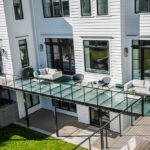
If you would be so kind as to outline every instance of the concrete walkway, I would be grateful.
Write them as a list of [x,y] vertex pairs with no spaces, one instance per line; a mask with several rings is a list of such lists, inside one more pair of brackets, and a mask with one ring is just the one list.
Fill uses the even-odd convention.
[[[43,133],[47,135],[55,137],[63,140],[73,144],[77,145],[80,143],[90,135],[96,131],[98,130],[98,128],[82,123],[78,122],[78,118],[66,115],[59,113],[57,113],[58,120],[59,136],[61,137],[56,137],[54,119],[53,112],[48,110],[42,109],[39,110],[29,115],[30,125],[30,129]],[[98,133],[97,135],[91,138],[91,142],[92,150],[99,150],[100,148],[100,136]],[[26,127],[26,119],[24,118],[20,120],[15,124],[17,124]],[[82,145],[82,147],[89,148],[89,140]],[[114,138],[110,132],[109,134],[109,142],[113,140],[114,140]]]
[[112,145],[108,148],[111,150],[133,150],[140,145],[143,141],[144,140],[150,140],[150,117],[141,117],[134,122],[134,126],[131,126],[124,131],[121,137],[116,138]]

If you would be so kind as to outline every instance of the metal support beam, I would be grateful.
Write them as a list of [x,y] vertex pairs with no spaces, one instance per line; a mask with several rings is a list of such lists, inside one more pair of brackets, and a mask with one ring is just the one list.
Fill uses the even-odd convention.
[[103,135],[103,128],[100,132],[100,136],[101,144],[101,150],[105,149],[104,148],[104,144]]
[[119,116],[119,123],[120,133],[120,137],[122,135],[121,124],[121,113]]
[[53,104],[54,110],[54,115],[55,125],[55,129],[57,137],[59,137],[58,124],[57,119],[57,115],[55,102],[53,102],[54,106]]
[[141,109],[142,113],[142,116],[144,116],[144,96],[142,96],[142,111]]
[[12,103],[10,90],[8,88],[8,93],[9,103],[11,104]]
[[24,104],[26,117],[26,124],[28,128],[30,125],[30,123],[29,118],[27,105],[25,93],[23,93],[24,100]]

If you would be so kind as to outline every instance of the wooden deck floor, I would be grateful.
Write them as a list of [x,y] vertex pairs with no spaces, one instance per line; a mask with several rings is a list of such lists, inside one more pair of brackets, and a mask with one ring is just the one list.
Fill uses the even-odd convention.
[[124,131],[121,137],[117,137],[111,146],[109,146],[109,149],[112,150],[135,150],[135,147],[139,147],[139,146],[143,141],[144,140],[150,140],[150,117],[141,117],[134,122],[134,126],[131,126]]

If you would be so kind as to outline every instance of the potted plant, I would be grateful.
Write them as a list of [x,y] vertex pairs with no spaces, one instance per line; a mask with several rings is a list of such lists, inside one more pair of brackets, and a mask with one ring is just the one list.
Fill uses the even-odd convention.
[[129,93],[131,93],[131,95],[135,95],[136,94],[135,90],[133,90]]
[[25,67],[23,71],[22,74],[24,77],[33,77],[33,75],[34,69],[31,67],[27,67],[26,69]]

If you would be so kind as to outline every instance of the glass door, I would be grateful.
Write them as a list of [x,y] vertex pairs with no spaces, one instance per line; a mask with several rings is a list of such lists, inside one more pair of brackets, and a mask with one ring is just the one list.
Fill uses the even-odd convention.
[[144,60],[143,64],[144,62],[143,66],[144,64],[144,71],[143,76],[144,74],[144,80],[150,80],[150,49],[143,49],[144,53],[144,57],[143,62]]

